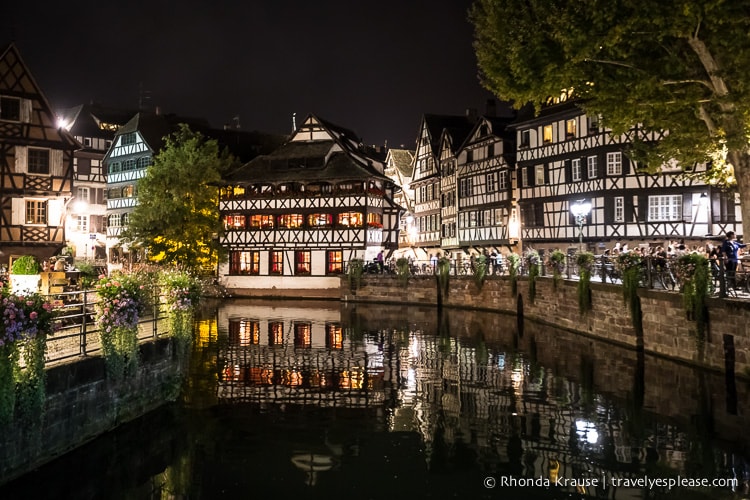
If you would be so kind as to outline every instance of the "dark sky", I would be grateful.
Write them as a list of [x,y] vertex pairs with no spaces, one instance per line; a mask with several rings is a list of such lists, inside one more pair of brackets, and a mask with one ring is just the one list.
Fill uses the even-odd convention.
[[490,94],[480,87],[472,44],[472,28],[466,19],[471,0],[226,0],[42,2],[17,0],[0,15],[0,44],[13,40],[53,106],[66,107],[93,101],[112,106],[137,108],[141,94],[151,97],[144,102],[167,113],[206,118],[217,128],[239,116],[242,129],[286,133],[292,128],[292,114],[297,113],[297,123],[310,112],[354,131],[368,144],[413,147],[422,113],[464,114],[468,107],[482,111]]

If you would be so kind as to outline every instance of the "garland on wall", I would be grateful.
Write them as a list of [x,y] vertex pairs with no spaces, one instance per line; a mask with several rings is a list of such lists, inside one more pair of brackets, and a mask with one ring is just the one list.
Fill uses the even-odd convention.
[[706,301],[709,294],[710,281],[709,276],[709,260],[702,255],[693,253],[680,256],[675,263],[675,274],[683,296],[683,305],[686,311],[687,318],[696,321],[696,345],[699,351],[703,349],[708,321],[708,315]]
[[639,254],[632,252],[626,252],[618,255],[616,264],[622,275],[623,293],[623,299],[629,308],[631,318],[631,322],[638,335],[642,337],[642,316],[641,303],[637,291],[643,270],[644,261]]
[[592,302],[590,285],[591,275],[595,259],[594,253],[586,252],[580,252],[576,258],[576,263],[578,267],[579,278],[578,285],[578,295],[579,313],[584,314],[592,309]]
[[566,254],[559,250],[555,250],[550,254],[549,261],[549,266],[552,272],[553,276],[553,289],[556,291],[559,287],[562,281],[562,273],[565,266]]
[[509,269],[509,275],[511,287],[511,296],[516,297],[517,293],[518,271],[520,263],[520,257],[514,253],[510,253],[507,257]]
[[540,273],[540,265],[541,261],[538,252],[534,250],[530,250],[526,255],[526,259],[529,271],[529,299],[532,304],[534,303],[536,295],[536,283]]
[[175,341],[178,354],[185,359],[193,338],[194,312],[202,293],[201,283],[193,276],[187,272],[174,270],[164,272],[159,279],[167,311],[170,334]]

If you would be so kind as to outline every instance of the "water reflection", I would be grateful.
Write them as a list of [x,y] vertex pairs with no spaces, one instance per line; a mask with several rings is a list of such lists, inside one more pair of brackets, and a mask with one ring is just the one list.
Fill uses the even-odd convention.
[[[142,481],[143,471],[131,474],[138,483],[117,485],[122,498],[222,497],[255,495],[314,498],[608,498],[740,498],[748,481],[746,419],[748,401],[746,384],[727,385],[724,375],[705,372],[527,321],[521,338],[514,316],[451,310],[439,314],[432,308],[246,301],[226,302],[196,325],[198,334],[181,411],[159,435],[171,452],[152,453],[163,460],[163,471],[155,475],[149,462],[149,481]],[[740,479],[737,488],[648,487],[635,482],[677,477],[712,480]],[[73,464],[66,458],[44,469],[44,487],[31,475],[9,486],[28,495],[49,486]],[[117,440],[117,455],[140,454],[127,441]],[[76,455],[77,464],[93,460],[100,451],[90,447],[87,453]],[[554,485],[554,478],[568,481],[567,486]]]

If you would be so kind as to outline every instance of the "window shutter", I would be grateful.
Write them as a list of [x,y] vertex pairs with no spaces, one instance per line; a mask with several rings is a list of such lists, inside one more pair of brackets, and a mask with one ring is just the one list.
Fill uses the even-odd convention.
[[528,184],[531,188],[532,187],[536,185],[535,167],[534,165],[530,165],[526,167]]
[[580,159],[581,165],[581,180],[588,180],[588,158],[584,156]]
[[48,226],[63,226],[63,209],[64,203],[63,199],[49,199],[47,202],[47,206],[48,218],[47,222]]
[[564,161],[564,174],[565,178],[563,182],[568,183],[572,182],[572,161],[569,159]]
[[682,195],[683,208],[682,209],[682,217],[684,222],[691,223],[693,220],[693,193],[686,193]]
[[621,159],[622,157],[622,172],[623,176],[626,176],[630,174],[630,161],[628,157],[623,153]]
[[26,123],[31,123],[32,109],[32,101],[29,99],[21,99],[21,122]]
[[25,222],[25,200],[22,198],[12,198],[12,210],[11,221],[12,225],[23,225]]
[[615,202],[613,197],[608,196],[604,198],[604,224],[610,224],[614,223],[614,204]]
[[545,185],[549,185],[550,184],[550,180],[549,171],[550,167],[549,164],[544,164],[544,181]]
[[633,199],[632,195],[625,195],[624,198],[624,223],[628,223],[632,222],[635,218]]
[[50,150],[50,174],[59,177],[63,175],[63,150]]
[[638,198],[637,215],[637,219],[639,222],[643,222],[647,221],[648,205],[648,200],[647,196],[643,195],[639,195]]
[[15,173],[27,173],[28,155],[28,151],[27,147],[23,146],[15,146]]

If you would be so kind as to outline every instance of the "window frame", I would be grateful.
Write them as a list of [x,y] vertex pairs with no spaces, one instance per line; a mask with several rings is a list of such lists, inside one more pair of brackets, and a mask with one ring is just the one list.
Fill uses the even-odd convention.
[[683,194],[664,194],[662,195],[648,195],[648,201],[647,222],[674,222],[683,220]]

